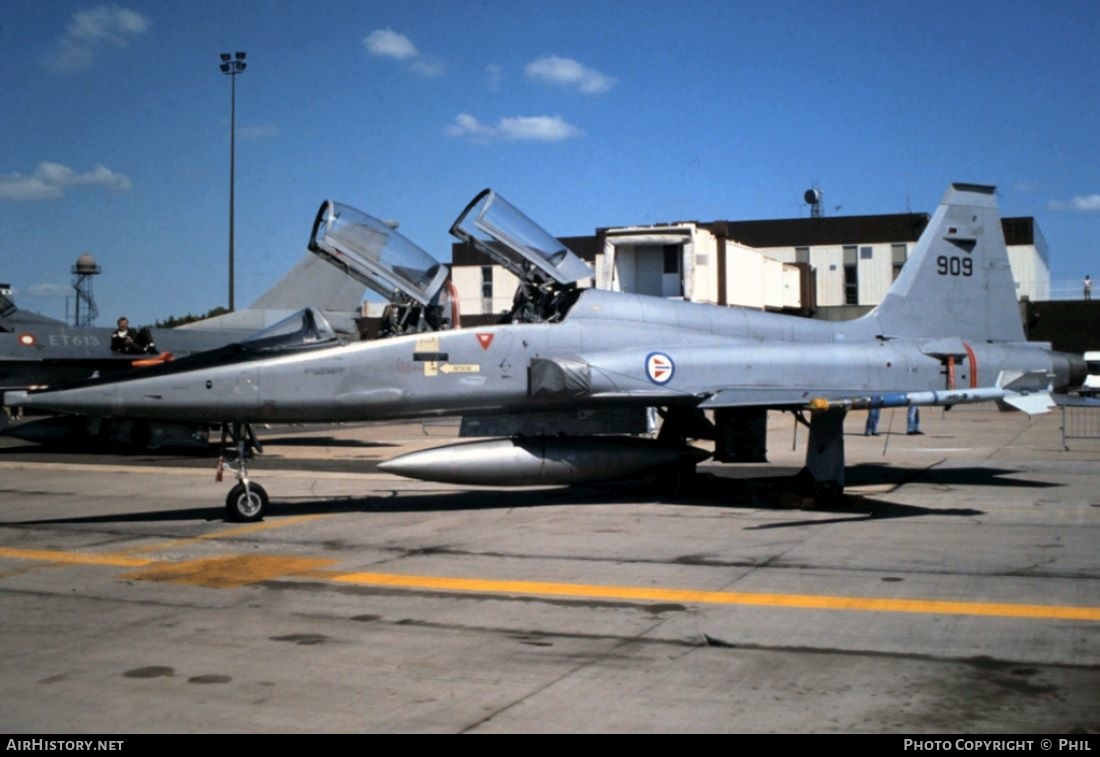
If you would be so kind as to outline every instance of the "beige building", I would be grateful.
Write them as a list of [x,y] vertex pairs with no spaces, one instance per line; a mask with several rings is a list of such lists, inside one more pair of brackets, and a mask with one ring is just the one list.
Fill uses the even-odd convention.
[[[689,222],[598,229],[593,236],[560,238],[562,242],[592,267],[595,276],[581,285],[708,303],[811,314],[832,309],[854,314],[880,303],[931,217],[926,213],[740,221]],[[461,243],[453,246],[452,278],[458,291],[463,315],[487,315],[508,311],[517,282],[514,276]],[[1001,219],[1019,299],[1049,300],[1050,274],[1047,245],[1033,217]]]

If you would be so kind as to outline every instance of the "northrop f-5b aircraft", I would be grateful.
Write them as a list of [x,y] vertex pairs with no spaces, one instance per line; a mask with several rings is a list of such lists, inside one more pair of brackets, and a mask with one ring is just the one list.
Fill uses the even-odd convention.
[[[583,261],[496,193],[486,189],[467,206],[450,231],[516,274],[521,280],[509,324],[442,331],[423,319],[409,333],[369,342],[254,355],[226,365],[158,365],[132,377],[114,376],[58,391],[31,392],[9,397],[10,404],[74,413],[209,421],[230,429],[238,447],[237,483],[227,499],[228,516],[239,521],[260,519],[268,496],[248,475],[244,460],[254,437],[247,424],[258,422],[352,421],[462,415],[463,435],[500,437],[407,454],[384,464],[381,469],[416,478],[482,485],[566,484],[634,476],[664,468],[682,474],[707,455],[687,442],[711,437],[719,463],[764,460],[767,410],[791,411],[809,420],[810,436],[801,482],[816,496],[837,494],[844,486],[843,420],[849,409],[994,401],[1033,414],[1053,407],[1052,393],[1080,384],[1086,371],[1082,358],[1025,341],[993,187],[956,183],[951,186],[881,305],[856,321],[832,322],[579,287],[593,273]],[[381,259],[397,232],[346,206],[325,203],[314,227],[311,248]],[[423,309],[431,310],[444,284],[440,269],[422,264],[389,266]],[[639,438],[647,408],[658,407],[664,420],[657,439]]]

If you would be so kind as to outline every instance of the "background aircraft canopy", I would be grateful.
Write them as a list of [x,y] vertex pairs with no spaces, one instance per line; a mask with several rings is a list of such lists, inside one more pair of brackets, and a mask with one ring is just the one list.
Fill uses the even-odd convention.
[[558,240],[491,189],[485,189],[466,208],[452,226],[451,233],[460,239],[470,243],[524,280],[531,280],[533,273],[539,273],[561,284],[572,284],[594,275],[591,268]]
[[321,312],[314,308],[305,308],[246,338],[240,344],[249,351],[268,351],[310,346],[330,342],[337,342],[337,337],[335,331]]
[[447,269],[422,249],[382,221],[347,205],[325,200],[317,214],[308,248],[390,300],[397,290],[423,305],[429,305],[447,279]]

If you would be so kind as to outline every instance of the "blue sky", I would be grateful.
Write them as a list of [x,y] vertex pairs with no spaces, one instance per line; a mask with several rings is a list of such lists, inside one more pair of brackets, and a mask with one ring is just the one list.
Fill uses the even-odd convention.
[[828,215],[932,211],[951,180],[998,184],[1003,215],[1034,215],[1050,246],[1054,279],[1100,275],[1100,99],[1095,30],[1100,27],[1100,4],[1093,2],[646,2],[642,0],[526,2],[522,0],[246,2],[91,2],[7,0],[0,7],[0,280],[13,283],[20,305],[61,318],[74,260],[90,251],[104,269],[95,284],[102,326],[123,311],[138,323],[225,304],[227,287],[229,79],[218,71],[218,53],[243,49],[249,57],[237,88],[237,305],[247,305],[300,258],[319,204],[327,197],[401,223],[401,231],[442,261],[450,260],[449,225],[477,191],[489,185],[559,236],[589,234],[599,226],[667,221],[796,217],[807,213],[800,196],[812,183],[823,189]]

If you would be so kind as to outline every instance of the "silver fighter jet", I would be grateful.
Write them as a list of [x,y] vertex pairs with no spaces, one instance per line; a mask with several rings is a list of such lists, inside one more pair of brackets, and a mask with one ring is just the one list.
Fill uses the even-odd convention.
[[[12,404],[63,412],[206,421],[229,425],[238,444],[238,482],[227,499],[227,515],[234,520],[259,520],[268,502],[265,491],[249,479],[245,465],[253,421],[352,421],[462,415],[463,434],[502,437],[409,454],[383,464],[383,470],[424,479],[488,485],[557,484],[631,476],[653,470],[690,471],[704,454],[686,442],[711,437],[720,463],[764,460],[767,410],[778,409],[808,417],[810,436],[801,483],[818,497],[836,494],[844,488],[843,420],[849,409],[994,401],[1033,414],[1053,407],[1052,393],[1079,384],[1086,370],[1082,359],[1024,339],[993,186],[953,184],[883,302],[867,316],[848,322],[832,322],[576,287],[592,273],[584,262],[491,189],[478,194],[451,228],[452,233],[516,273],[521,280],[510,323],[480,328],[435,330],[184,371],[153,368],[133,379],[95,381],[63,391],[32,392],[8,398]],[[381,231],[348,223],[331,235],[319,221],[310,244],[338,250]],[[638,438],[648,408],[658,407],[664,420],[656,440]],[[404,278],[422,288],[438,287],[435,270],[410,270]]]

